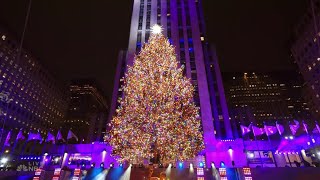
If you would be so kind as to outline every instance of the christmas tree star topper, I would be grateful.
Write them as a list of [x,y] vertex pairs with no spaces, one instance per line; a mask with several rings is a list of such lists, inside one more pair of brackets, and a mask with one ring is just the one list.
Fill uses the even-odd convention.
[[152,26],[151,29],[152,34],[161,34],[162,30],[162,27],[157,24],[156,24]]

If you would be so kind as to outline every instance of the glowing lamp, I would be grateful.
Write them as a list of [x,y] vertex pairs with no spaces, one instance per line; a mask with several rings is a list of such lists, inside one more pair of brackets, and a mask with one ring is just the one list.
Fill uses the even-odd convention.
[[312,142],[315,143],[315,139],[313,138],[312,137]]
[[4,157],[0,160],[0,161],[2,164],[6,164],[8,162],[8,158]]
[[110,168],[112,168],[114,166],[113,163],[110,163]]
[[310,145],[310,142],[307,142],[307,145]]
[[289,136],[289,139],[292,140],[295,138],[293,136]]
[[102,168],[104,168],[104,163],[101,163],[100,166]]
[[288,139],[287,135],[286,137],[285,135],[285,139]]
[[202,162],[200,162],[199,165],[199,167],[203,168],[204,167],[204,163]]
[[254,158],[254,153],[248,152],[247,154],[249,158]]
[[119,166],[122,167],[123,167],[123,164],[121,162]]
[[190,168],[193,168],[193,164],[191,162],[189,165]]
[[214,162],[211,162],[211,167],[214,168],[215,168],[215,166]]
[[225,166],[225,164],[222,160],[220,164],[223,169]]
[[47,151],[45,154],[44,152],[44,156],[47,156],[48,155]]
[[91,163],[91,167],[94,167],[96,165],[93,163]]
[[179,168],[183,168],[183,163],[181,162],[179,162]]

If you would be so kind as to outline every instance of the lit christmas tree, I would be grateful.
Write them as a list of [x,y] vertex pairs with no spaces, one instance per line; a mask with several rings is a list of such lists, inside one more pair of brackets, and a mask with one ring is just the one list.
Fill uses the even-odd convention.
[[179,67],[176,57],[174,48],[164,36],[161,32],[161,27],[155,25],[152,29],[152,34],[150,37],[149,42],[145,44],[141,51],[135,58],[134,65],[128,69],[122,89],[124,94],[120,101],[120,105],[116,111],[117,115],[113,118],[109,141],[113,149],[113,155],[120,157],[119,161],[141,162],[145,159],[160,157],[161,162],[169,162],[194,158],[203,148],[203,144],[202,133],[200,129],[200,119],[198,113],[198,109],[193,102],[193,93],[194,89],[189,79],[183,76],[183,67]]

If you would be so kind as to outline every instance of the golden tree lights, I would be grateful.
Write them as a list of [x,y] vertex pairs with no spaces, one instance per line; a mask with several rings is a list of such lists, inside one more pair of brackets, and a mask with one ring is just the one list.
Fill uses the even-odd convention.
[[160,157],[162,162],[190,159],[196,156],[203,148],[202,134],[200,130],[200,121],[198,113],[198,109],[193,102],[193,93],[194,89],[189,79],[183,76],[183,67],[178,67],[178,63],[176,59],[174,48],[162,34],[157,31],[157,33],[152,33],[148,43],[144,45],[143,49],[135,58],[134,65],[128,69],[122,89],[124,94],[120,101],[120,105],[116,111],[117,115],[113,118],[109,141],[113,149],[113,155],[118,156],[120,161],[129,161],[140,162],[144,159],[148,159],[156,156]]

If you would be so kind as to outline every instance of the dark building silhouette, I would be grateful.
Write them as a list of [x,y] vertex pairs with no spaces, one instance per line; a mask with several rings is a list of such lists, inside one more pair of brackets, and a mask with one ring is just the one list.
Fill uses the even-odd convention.
[[311,5],[308,8],[306,13],[296,25],[293,32],[293,36],[291,49],[292,55],[305,81],[304,92],[304,96],[311,109],[311,113],[318,118],[320,118],[320,61],[320,0],[311,0],[307,2]]
[[79,138],[80,143],[90,143],[96,141],[103,141],[103,137],[105,136],[107,124],[108,106],[105,98],[102,92],[98,87],[96,81],[89,79],[78,79],[72,81],[69,87],[70,93],[69,103],[69,107],[66,120],[63,129],[65,129],[64,132],[68,132],[69,128]]

